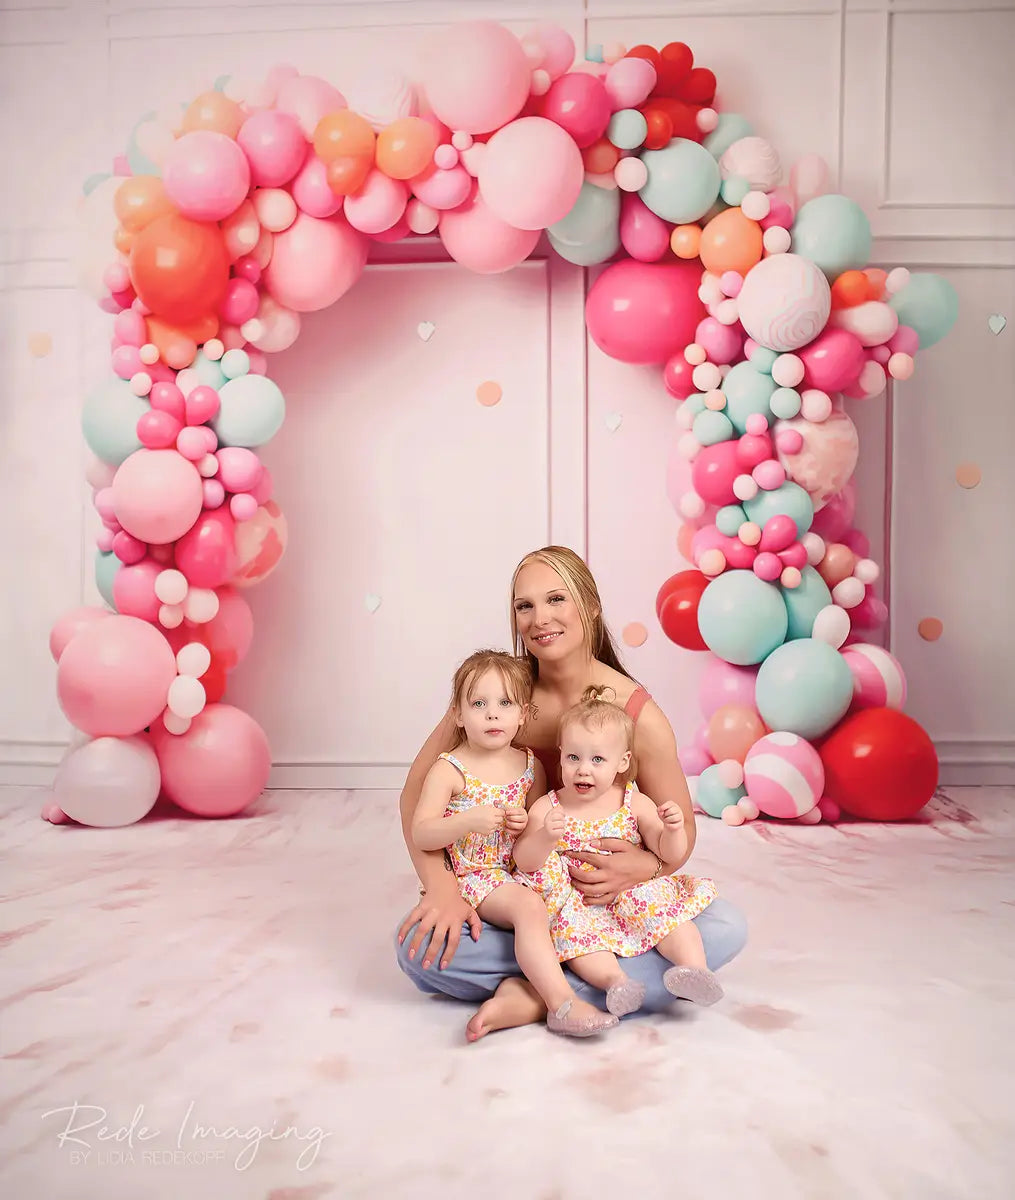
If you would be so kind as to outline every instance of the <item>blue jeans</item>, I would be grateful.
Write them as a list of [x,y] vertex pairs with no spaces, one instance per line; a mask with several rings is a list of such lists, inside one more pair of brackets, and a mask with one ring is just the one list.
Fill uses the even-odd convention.
[[[423,993],[440,994],[475,1003],[488,999],[505,977],[522,975],[514,954],[514,933],[484,923],[478,941],[474,941],[464,925],[459,948],[448,967],[441,971],[437,960],[428,970],[421,967],[430,938],[425,938],[414,960],[408,959],[408,949],[413,935],[411,930],[401,945],[395,940],[398,966]],[[708,965],[713,970],[717,970],[739,954],[748,940],[746,920],[738,909],[721,897],[714,900],[694,921],[701,935]],[[674,997],[663,987],[662,976],[672,964],[654,950],[620,961],[627,975],[646,984],[646,994],[641,1013],[663,1011],[674,1003]],[[565,968],[568,979],[576,994],[605,1011],[605,994],[582,981]]]

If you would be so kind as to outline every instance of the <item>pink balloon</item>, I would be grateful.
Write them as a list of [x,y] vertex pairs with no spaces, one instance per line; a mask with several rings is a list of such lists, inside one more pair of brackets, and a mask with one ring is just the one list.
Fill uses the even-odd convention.
[[218,414],[220,407],[220,398],[218,392],[209,385],[201,384],[188,393],[185,403],[187,424],[191,426],[200,426],[211,420]]
[[756,711],[755,697],[758,668],[736,666],[709,654],[705,667],[699,681],[699,699],[702,715],[708,720],[718,709],[728,705],[735,705]]
[[291,190],[298,207],[309,216],[323,219],[333,215],[343,206],[344,197],[335,195],[327,181],[327,168],[324,162],[311,152],[293,182]]
[[115,575],[112,589],[115,605],[120,614],[135,617],[153,624],[157,621],[161,603],[155,593],[155,580],[165,567],[150,558],[146,558],[135,564],[122,567]]
[[251,182],[250,166],[246,156],[236,141],[222,133],[209,130],[196,130],[184,134],[175,140],[167,152],[162,168],[163,181],[169,197],[184,216],[197,221],[219,221],[231,215],[246,198]]
[[179,807],[194,815],[215,818],[235,815],[243,810],[259,796],[266,786],[271,765],[271,755],[267,739],[261,727],[247,713],[230,705],[215,703],[207,706],[193,719],[187,732],[181,735],[168,734],[161,721],[152,730],[152,739],[159,760],[164,794]]
[[175,383],[167,382],[160,382],[154,384],[148,398],[151,408],[169,413],[178,421],[181,427],[185,421],[185,405],[183,393]]
[[305,139],[311,141],[318,122],[326,115],[347,108],[346,98],[328,82],[316,76],[298,76],[283,83],[279,89],[275,108],[295,118]]
[[552,121],[536,116],[520,118],[499,130],[488,141],[480,164],[478,177],[480,193],[488,208],[508,224],[522,230],[541,230],[561,220],[573,207],[578,198],[584,179],[584,164],[579,149],[567,132]]
[[678,399],[683,400],[698,390],[693,381],[694,366],[689,364],[681,351],[671,357],[667,362],[664,369],[664,385],[669,393]]
[[168,412],[163,410],[153,408],[139,417],[136,429],[137,436],[143,446],[149,449],[165,449],[174,445],[182,427],[181,422]]
[[455,210],[444,212],[440,218],[439,229],[444,247],[453,259],[469,269],[482,274],[498,273],[511,269],[527,258],[539,241],[540,231],[515,228],[493,213],[478,194]]
[[299,215],[288,229],[275,235],[272,257],[263,274],[263,282],[269,293],[283,306],[297,312],[312,312],[328,307],[348,291],[363,273],[370,242],[340,215],[324,220],[304,214]]
[[711,362],[720,366],[730,364],[737,361],[743,349],[744,339],[744,332],[738,324],[730,325],[722,325],[716,318],[709,316],[699,323],[692,340],[704,348]]
[[113,551],[123,564],[132,565],[140,562],[145,557],[147,548],[145,543],[133,537],[122,529],[113,536]]
[[706,314],[697,293],[701,277],[700,265],[687,262],[672,264],[649,264],[627,260],[615,263],[605,269],[590,290],[586,304],[586,321],[589,334],[604,353],[621,361],[644,364],[664,362],[691,343],[696,327]]
[[225,447],[217,451],[218,468],[218,478],[227,490],[234,493],[249,491],[255,487],[260,479],[264,468],[258,456],[251,450],[241,447]]
[[189,530],[201,512],[203,501],[202,479],[195,466],[176,451],[169,449],[150,450],[142,449],[131,454],[119,467],[112,485],[113,497],[117,520],[126,531],[142,542],[163,544],[175,541]]
[[524,49],[516,36],[497,22],[485,21],[455,23],[443,29],[433,38],[425,56],[421,83],[431,110],[448,128],[471,133],[490,132],[510,121],[521,111],[528,97],[531,83],[531,69]]
[[657,75],[655,68],[648,60],[636,57],[625,57],[610,65],[604,81],[605,87],[613,112],[622,109],[636,108],[647,99],[656,85]]
[[113,615],[108,609],[91,606],[74,608],[62,615],[52,627],[49,637],[49,648],[54,661],[58,663],[65,648],[79,631],[90,625]]
[[307,150],[307,141],[296,118],[288,113],[267,109],[251,114],[240,128],[237,139],[249,162],[251,182],[260,187],[279,187],[291,180],[302,166]]
[[733,482],[741,472],[736,451],[736,442],[728,441],[704,447],[694,460],[691,473],[693,486],[698,495],[707,502],[722,506],[739,502],[733,492]]
[[114,331],[121,344],[125,344],[139,347],[147,342],[147,330],[144,318],[140,313],[133,309],[127,309],[118,314],[114,322]]
[[803,362],[805,370],[802,388],[815,388],[829,393],[852,388],[858,381],[867,359],[864,347],[856,336],[845,330],[833,327],[826,327],[813,342],[796,352]]
[[621,213],[619,223],[619,232],[622,245],[631,257],[642,262],[657,262],[670,248],[670,225],[650,210],[636,193],[624,193],[621,199]]
[[692,561],[699,563],[703,554],[709,550],[716,549],[721,551],[729,568],[738,570],[749,569],[755,560],[755,549],[744,544],[737,538],[724,535],[712,524],[699,529],[692,539],[691,549]]
[[79,729],[94,736],[130,736],[150,725],[165,708],[168,689],[177,673],[174,654],[162,633],[151,624],[131,616],[115,615],[106,620],[96,621],[83,627],[64,650],[59,662],[57,687],[59,703],[68,720]]
[[555,23],[547,21],[538,23],[527,36],[538,43],[542,51],[541,67],[549,74],[551,79],[556,79],[571,67],[575,60],[575,46],[571,35],[564,29]]
[[408,191],[405,184],[386,175],[377,168],[373,168],[358,193],[346,197],[344,211],[347,221],[356,229],[368,234],[378,234],[395,226],[404,213],[408,197]]
[[713,760],[707,751],[695,745],[691,745],[680,749],[678,756],[679,762],[686,777],[691,778],[696,777],[713,764]]
[[855,514],[856,502],[856,484],[851,478],[839,493],[829,498],[821,509],[814,514],[811,530],[827,542],[838,542],[851,526]]
[[109,828],[126,826],[142,819],[154,806],[160,790],[160,774],[156,754],[148,737],[139,735],[128,737],[100,737],[73,747],[61,763],[53,784],[56,811],[83,825]]
[[580,149],[586,148],[603,136],[609,123],[612,110],[610,98],[602,81],[590,75],[581,73],[568,73],[557,79],[542,99],[541,108],[542,116],[558,125],[567,132]]
[[386,244],[397,242],[411,235],[412,231],[404,214],[394,225],[383,231],[371,235],[373,241]]
[[219,314],[229,324],[239,326],[254,317],[258,311],[259,295],[256,285],[245,279],[233,277],[229,280],[225,295],[219,307]]
[[226,583],[236,570],[238,563],[235,545],[235,522],[227,508],[217,508],[203,513],[193,526],[177,543],[175,553],[176,566],[187,578],[191,586],[201,588],[216,588]]
[[219,607],[217,615],[202,627],[202,640],[226,669],[231,670],[243,660],[251,646],[254,630],[254,621],[250,607],[241,594],[231,586],[218,589]]
[[765,524],[759,546],[760,550],[778,553],[788,548],[796,541],[797,535],[796,523],[793,518],[783,514],[777,514],[769,519]]
[[460,165],[447,169],[433,167],[411,181],[411,190],[418,199],[433,209],[444,211],[456,208],[468,199],[474,188],[473,177]]

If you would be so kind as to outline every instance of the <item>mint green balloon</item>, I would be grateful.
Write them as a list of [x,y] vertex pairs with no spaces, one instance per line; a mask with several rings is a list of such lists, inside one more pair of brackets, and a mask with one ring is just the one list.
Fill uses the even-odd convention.
[[94,569],[96,586],[100,594],[110,608],[116,611],[113,593],[113,583],[116,575],[122,565],[120,559],[112,552],[97,551],[95,556]]
[[752,136],[754,132],[753,127],[746,117],[735,113],[720,113],[716,129],[706,136],[703,142],[704,146],[717,161],[731,145],[743,138]]
[[606,262],[616,254],[621,245],[619,229],[607,229],[600,236],[580,245],[565,244],[558,241],[552,234],[548,234],[548,241],[556,253],[565,260],[579,266],[592,266]]
[[146,399],[134,394],[128,381],[113,377],[95,389],[86,398],[82,412],[82,431],[89,448],[102,461],[113,466],[118,466],[133,453],[143,447],[135,431],[139,418],[151,408]]
[[648,179],[638,193],[647,207],[658,216],[677,224],[696,222],[709,211],[719,195],[722,179],[717,161],[703,146],[691,140],[676,138],[662,149],[645,151],[641,156],[648,172]]
[[793,253],[811,259],[832,283],[844,271],[864,268],[869,261],[872,245],[872,235],[869,220],[860,205],[844,195],[829,194],[814,198],[803,205],[797,214],[791,231]]
[[148,121],[153,121],[157,119],[157,113],[152,111],[145,114],[136,122],[129,135],[126,153],[127,160],[133,175],[152,175],[161,177],[161,167],[145,155],[138,147],[136,137],[139,126]]
[[853,698],[853,678],[845,658],[829,644],[809,638],[802,638],[780,645],[763,662],[757,676],[756,701],[758,712],[769,729],[794,733],[805,739],[818,738],[832,728],[847,711]]
[[720,508],[716,514],[715,523],[720,533],[728,537],[736,537],[741,526],[748,520],[741,505],[727,505]]
[[907,285],[889,299],[890,306],[898,313],[900,325],[911,327],[918,334],[920,350],[935,344],[947,335],[957,321],[959,308],[958,296],[950,282],[942,276],[931,273],[913,273]]
[[750,180],[742,176],[731,176],[723,181],[721,189],[721,199],[730,207],[739,206],[745,197],[751,190]]
[[613,145],[622,150],[635,150],[643,144],[647,136],[648,128],[645,116],[636,109],[622,109],[614,113],[610,120],[606,136]]
[[801,583],[794,589],[783,588],[783,598],[787,609],[788,619],[788,627],[787,640],[812,637],[815,618],[823,608],[833,603],[830,590],[818,572],[812,567],[808,565],[801,570]]
[[776,360],[779,356],[777,352],[765,347],[755,344],[748,355],[749,363],[759,372],[770,374]]
[[762,580],[750,570],[727,570],[709,583],[701,595],[698,611],[698,626],[703,640],[714,654],[731,664],[745,666],[763,662],[784,641],[788,626],[787,612],[779,588]]
[[273,381],[262,375],[247,374],[225,382],[219,390],[220,410],[211,423],[221,445],[254,449],[267,443],[281,429],[285,416],[285,400],[282,392]]
[[703,393],[693,393],[685,399],[680,409],[685,409],[696,417],[699,414],[705,410],[705,398]]
[[771,490],[760,490],[754,498],[744,502],[744,508],[750,520],[756,524],[763,530],[768,520],[777,515],[787,515],[795,522],[798,538],[802,538],[813,522],[814,516],[813,503],[809,495],[802,487],[791,481],[786,481],[778,488]]
[[226,381],[227,376],[221,365],[221,360],[212,360],[207,358],[202,348],[197,353],[194,361],[189,368],[197,373],[200,384],[209,386],[218,391]]
[[693,435],[702,446],[712,445],[731,440],[734,436],[734,426],[724,412],[704,409],[695,417],[692,427]]
[[730,789],[721,781],[718,764],[713,764],[705,769],[698,778],[695,794],[695,799],[699,807],[708,815],[714,818],[720,818],[725,808],[736,805],[739,800],[747,794],[743,785]]
[[739,435],[746,434],[746,424],[749,417],[756,414],[763,414],[771,425],[770,400],[777,387],[771,376],[756,369],[754,361],[738,363],[728,372],[721,386],[726,399],[726,414]]
[[619,225],[621,202],[619,189],[607,190],[585,181],[573,207],[562,219],[547,228],[548,238],[554,250],[563,258],[578,265],[592,265],[606,260],[620,248]]
[[112,176],[108,173],[100,173],[102,172],[89,175],[84,182],[82,186],[83,194],[87,197],[97,187]]
[[802,405],[802,398],[799,392],[793,388],[779,387],[773,393],[770,400],[770,408],[775,417],[781,419],[792,419],[800,413]]

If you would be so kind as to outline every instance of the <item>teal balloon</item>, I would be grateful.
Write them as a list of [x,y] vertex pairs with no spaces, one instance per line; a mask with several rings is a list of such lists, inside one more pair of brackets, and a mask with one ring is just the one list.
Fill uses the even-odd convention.
[[948,334],[957,321],[959,309],[958,296],[949,281],[940,275],[929,273],[913,273],[907,285],[889,299],[890,306],[898,313],[900,325],[911,327],[918,334],[920,350],[935,344]]
[[213,84],[213,90],[223,93],[231,78],[231,75],[227,74],[223,74],[216,78]]
[[744,502],[744,507],[750,520],[763,529],[770,518],[777,515],[785,515],[791,517],[795,523],[797,531],[797,538],[801,538],[809,530],[814,518],[813,503],[808,493],[797,484],[791,481],[787,481],[774,490],[760,490],[753,499]]
[[777,386],[771,376],[757,369],[754,361],[738,363],[728,372],[721,385],[726,401],[725,412],[738,434],[745,434],[748,417],[758,414],[764,415],[770,424],[772,419],[770,400]]
[[721,113],[719,117],[716,129],[704,138],[703,145],[717,161],[729,147],[742,138],[752,136],[754,132],[753,127],[746,117],[733,113]]
[[705,409],[695,417],[692,427],[692,434],[702,446],[708,446],[731,440],[734,436],[734,427],[728,417],[722,412]]
[[829,644],[809,637],[787,642],[772,652],[759,669],[756,687],[756,705],[761,718],[771,730],[790,732],[809,740],[818,738],[829,731],[847,712],[853,697],[853,678],[845,658]]
[[779,588],[763,581],[750,570],[728,570],[710,582],[701,595],[698,611],[698,626],[703,639],[711,651],[728,663],[745,666],[763,662],[785,639],[788,628],[787,610]]
[[111,178],[110,173],[94,173],[86,178],[82,186],[83,195],[87,196],[90,195],[92,191],[107,179]]
[[603,55],[603,47],[600,43],[589,46],[585,54],[585,61],[600,63],[604,62]]
[[721,199],[730,207],[739,206],[745,197],[751,190],[751,185],[749,180],[741,176],[731,176],[723,181],[721,189]]
[[202,349],[198,351],[194,361],[190,367],[198,376],[200,384],[209,386],[218,391],[226,381],[228,377],[222,367],[221,360],[209,360]]
[[695,793],[695,801],[706,814],[714,818],[720,818],[724,809],[736,804],[746,793],[746,787],[728,788],[719,777],[719,765],[709,766],[698,778]]
[[679,224],[695,222],[708,212],[718,197],[722,180],[717,160],[701,145],[687,139],[675,138],[663,149],[645,151],[641,157],[648,171],[648,179],[639,192],[641,199],[652,212],[666,220]]
[[703,393],[693,393],[686,398],[681,407],[687,410],[696,416],[705,410],[705,398]]
[[613,145],[622,150],[635,150],[643,144],[647,136],[648,128],[645,116],[636,109],[622,109],[614,113],[609,122],[606,136]]
[[741,526],[748,520],[741,505],[727,505],[719,509],[716,515],[715,522],[719,532],[729,537],[735,537]]
[[94,568],[96,586],[100,594],[110,608],[116,611],[113,593],[113,583],[116,575],[122,565],[120,559],[112,552],[105,553],[97,550],[95,557]]
[[770,374],[776,360],[779,356],[777,352],[765,347],[755,344],[748,354],[748,359],[752,366],[759,372]]
[[808,565],[801,570],[801,583],[795,588],[782,590],[788,616],[787,640],[812,637],[815,618],[821,610],[833,603],[830,590],[818,572],[812,567]]
[[265,376],[250,374],[226,381],[219,390],[220,410],[211,423],[221,446],[236,446],[254,449],[267,443],[281,429],[285,416],[285,402],[283,394],[276,384]]
[[584,181],[573,208],[562,218],[548,227],[547,232],[555,246],[570,246],[579,248],[602,240],[608,232],[618,230],[621,205],[621,195],[619,189],[608,190]]
[[869,261],[872,245],[872,235],[869,220],[860,205],[844,195],[829,194],[814,198],[803,205],[797,214],[792,229],[792,247],[795,254],[811,259],[823,272],[831,283],[844,271],[864,268]]
[[128,139],[126,157],[133,175],[148,175],[161,176],[161,167],[149,158],[139,149],[136,136],[138,128],[146,122],[157,120],[157,112],[151,111],[142,116],[132,129]]
[[770,400],[770,408],[773,415],[780,419],[791,419],[799,415],[802,405],[802,398],[799,392],[793,388],[779,387],[773,393]]
[[151,409],[147,400],[134,394],[128,381],[117,378],[112,378],[94,389],[86,398],[82,412],[82,431],[87,444],[98,459],[112,466],[118,466],[128,457],[143,446],[136,433],[138,419]]
[[579,266],[593,266],[606,262],[616,254],[621,245],[619,230],[609,229],[598,237],[580,245],[562,244],[550,234],[548,240],[553,250],[566,261]]

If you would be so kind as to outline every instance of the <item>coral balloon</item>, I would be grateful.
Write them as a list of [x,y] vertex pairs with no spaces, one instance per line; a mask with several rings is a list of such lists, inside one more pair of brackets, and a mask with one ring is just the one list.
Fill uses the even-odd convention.
[[717,763],[730,758],[742,764],[750,749],[768,731],[754,709],[735,704],[728,704],[718,708],[708,721],[708,751]]
[[153,313],[169,322],[188,323],[217,310],[228,287],[230,261],[221,233],[216,225],[193,221],[174,213],[166,213],[154,219],[135,234],[130,253],[129,268],[131,282],[139,298]]
[[672,641],[686,649],[704,651],[707,647],[698,628],[697,614],[701,596],[710,581],[699,570],[688,570],[675,575],[665,582],[657,596],[657,615],[664,633]]
[[761,260],[763,252],[763,232],[760,225],[743,214],[739,207],[729,209],[712,218],[702,231],[699,246],[699,255],[705,268],[718,275],[730,270],[744,275]]
[[146,227],[156,218],[174,210],[173,201],[167,193],[163,180],[157,176],[139,175],[125,179],[117,190],[114,201],[116,215],[123,230],[133,234]]
[[376,165],[385,175],[396,180],[407,180],[422,173],[432,161],[438,142],[437,130],[429,123],[418,117],[406,117],[396,121],[382,130],[377,139],[376,150]]
[[643,364],[662,363],[691,343],[696,327],[706,314],[698,293],[701,277],[700,266],[691,263],[653,264],[629,260],[615,263],[605,269],[590,290],[586,304],[586,322],[590,336],[604,353],[620,361]]
[[213,90],[202,94],[192,101],[183,116],[182,125],[183,133],[205,130],[216,132],[234,139],[243,123],[245,116],[241,106],[221,92]]
[[367,160],[367,170],[372,164],[375,153],[376,136],[370,124],[360,115],[347,109],[343,109],[323,116],[315,128],[313,135],[313,146],[318,157],[326,164],[341,158],[361,158]]

